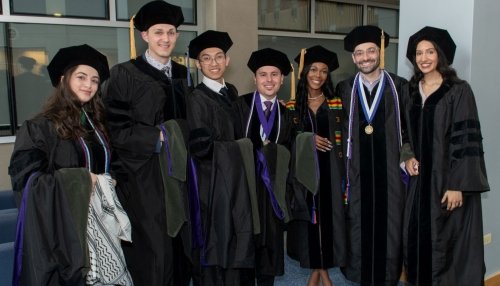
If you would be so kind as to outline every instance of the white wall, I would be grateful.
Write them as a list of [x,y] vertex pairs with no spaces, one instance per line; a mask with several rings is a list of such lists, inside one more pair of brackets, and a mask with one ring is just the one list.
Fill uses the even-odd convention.
[[476,0],[474,6],[474,14],[471,61],[471,76],[470,81],[476,97],[481,123],[486,163],[491,191],[483,197],[484,233],[492,233],[492,244],[485,245],[487,275],[500,271],[500,178],[499,174],[500,166],[500,132],[499,121],[500,95],[498,91],[500,58],[498,54],[500,50],[500,16],[500,0]]
[[409,78],[413,72],[410,62],[406,58],[407,38],[424,26],[433,26],[447,29],[450,33],[457,45],[457,49],[453,66],[457,71],[459,76],[470,83],[474,91],[478,107],[482,130],[486,164],[491,191],[486,194],[482,195],[484,226],[484,234],[492,233],[492,243],[485,246],[485,259],[487,270],[486,276],[500,271],[500,207],[500,177],[498,173],[500,166],[500,120],[498,110],[500,106],[500,95],[497,87],[500,80],[498,69],[500,65],[500,39],[499,35],[500,23],[500,1],[496,0],[400,0],[400,29],[398,58],[399,56],[398,72],[401,76]]

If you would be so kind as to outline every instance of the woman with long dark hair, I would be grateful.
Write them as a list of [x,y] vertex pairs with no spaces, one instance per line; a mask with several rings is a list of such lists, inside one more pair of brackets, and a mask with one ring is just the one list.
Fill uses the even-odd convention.
[[17,135],[9,169],[13,187],[18,199],[19,211],[15,248],[14,285],[83,285],[87,284],[120,285],[131,285],[131,279],[126,268],[119,240],[130,240],[130,226],[126,215],[116,198],[113,180],[109,174],[110,152],[104,120],[104,110],[100,95],[100,83],[110,76],[106,57],[87,44],[60,49],[47,67],[54,90],[40,114],[24,122]]
[[[298,83],[296,101],[288,103],[289,108],[295,110],[294,120],[297,127],[298,133],[296,137],[291,170],[292,179],[290,184],[292,191],[290,202],[292,221],[288,224],[287,241],[287,251],[289,256],[300,262],[301,267],[313,269],[307,285],[329,285],[333,285],[327,271],[331,267],[343,266],[345,259],[345,238],[344,205],[342,186],[342,180],[344,172],[341,141],[342,119],[342,108],[340,99],[334,97],[334,90],[331,77],[331,72],[338,68],[338,59],[336,54],[320,46],[314,46],[301,52],[294,60],[299,63],[300,79]],[[301,161],[305,157],[312,159]],[[308,166],[307,162],[312,163],[312,167]],[[300,71],[303,65],[304,69]]]
[[455,70],[450,66],[453,62],[456,46],[448,32],[442,29],[431,27],[425,27],[409,38],[407,57],[413,63],[415,73],[410,82],[409,126],[411,126],[411,143],[414,157],[404,158],[407,171],[411,175],[410,186],[405,212],[404,244],[405,262],[409,283],[416,285],[483,285],[485,269],[484,262],[482,215],[481,210],[481,193],[489,190],[485,167],[482,139],[478,114],[474,95],[470,86],[466,81],[459,79]]

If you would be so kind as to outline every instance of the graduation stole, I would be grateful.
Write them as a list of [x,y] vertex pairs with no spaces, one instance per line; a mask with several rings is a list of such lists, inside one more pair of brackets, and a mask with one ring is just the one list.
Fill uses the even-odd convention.
[[[277,102],[277,98],[273,105],[271,113],[268,120],[265,116],[259,92],[255,90],[252,100],[250,111],[247,122],[245,137],[248,137],[248,133],[250,125],[254,110],[254,108],[257,109],[258,118],[263,130],[266,141],[270,136],[271,132],[274,126],[274,120],[278,112],[280,112],[279,102]],[[281,116],[278,115],[278,133],[276,137],[275,143],[277,143],[281,127]]]
[[42,174],[38,171],[34,171],[29,177],[23,189],[21,202],[20,204],[16,227],[16,236],[14,250],[14,259],[13,284],[11,285],[17,286],[21,285],[20,283],[21,277],[23,257],[24,231],[26,208],[28,198],[28,194],[31,186],[36,178]]
[[[258,118],[264,133],[265,141],[267,141],[274,126],[274,121],[277,113],[280,112],[279,102],[277,100],[273,105],[269,119],[265,118],[263,107],[259,92],[255,91],[253,95],[250,111],[247,122],[246,133],[246,137],[248,137],[248,133],[250,126],[251,120],[253,116],[254,108],[257,110]],[[267,190],[272,207],[275,214],[278,219],[283,220],[285,216],[284,212],[280,207],[274,194],[272,182],[269,174],[269,170],[266,158],[261,150],[256,150],[257,160],[256,165],[258,173]],[[278,133],[275,140],[276,144],[278,140],[281,126],[281,117],[278,113]]]
[[[367,105],[366,98],[364,94],[364,90],[359,71],[354,78],[353,87],[351,91],[348,134],[347,143],[347,160],[346,165],[347,181],[344,196],[344,203],[348,205],[350,189],[350,178],[349,174],[352,157],[352,133],[356,101],[356,90],[363,103],[362,106],[364,112],[366,112]],[[399,144],[401,149],[402,145],[401,122],[400,114],[399,97],[394,82],[387,71],[381,69],[382,75],[374,102],[372,105],[372,110],[369,114],[365,113],[365,117],[370,124],[374,116],[383,93],[383,88],[380,86],[385,85],[383,80],[387,80],[390,86],[394,101],[394,107],[396,115],[396,124]],[[373,133],[373,128],[369,129],[365,128],[365,132],[369,135]]]
[[[104,136],[95,126],[93,122],[83,108],[82,110],[81,120],[87,120],[95,132],[96,136],[104,150],[105,160],[105,169],[104,173],[109,174],[111,154],[108,142],[106,141]],[[79,142],[83,150],[85,159],[85,166],[90,172],[92,166],[91,162],[92,158],[91,159],[90,151],[87,145],[82,137],[79,137]]]
[[284,212],[279,205],[273,190],[273,183],[270,177],[269,170],[266,159],[264,153],[260,150],[256,150],[257,160],[256,165],[257,169],[257,173],[259,174],[262,181],[268,193],[269,199],[274,213],[279,220],[284,220],[285,216]]

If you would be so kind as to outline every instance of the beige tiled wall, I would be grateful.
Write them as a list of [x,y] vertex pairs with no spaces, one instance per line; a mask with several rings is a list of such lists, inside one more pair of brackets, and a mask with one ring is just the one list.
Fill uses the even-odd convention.
[[3,190],[11,189],[11,183],[10,178],[8,174],[8,168],[14,144],[12,143],[2,143],[4,144],[0,144],[0,191]]

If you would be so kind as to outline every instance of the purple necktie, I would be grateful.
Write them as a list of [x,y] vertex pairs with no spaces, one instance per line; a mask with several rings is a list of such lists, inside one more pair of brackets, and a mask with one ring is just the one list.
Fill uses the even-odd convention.
[[264,106],[265,104],[266,108],[264,111],[264,114],[267,120],[268,118],[269,120],[269,117],[271,113],[272,101],[266,100],[268,101],[264,101]]

